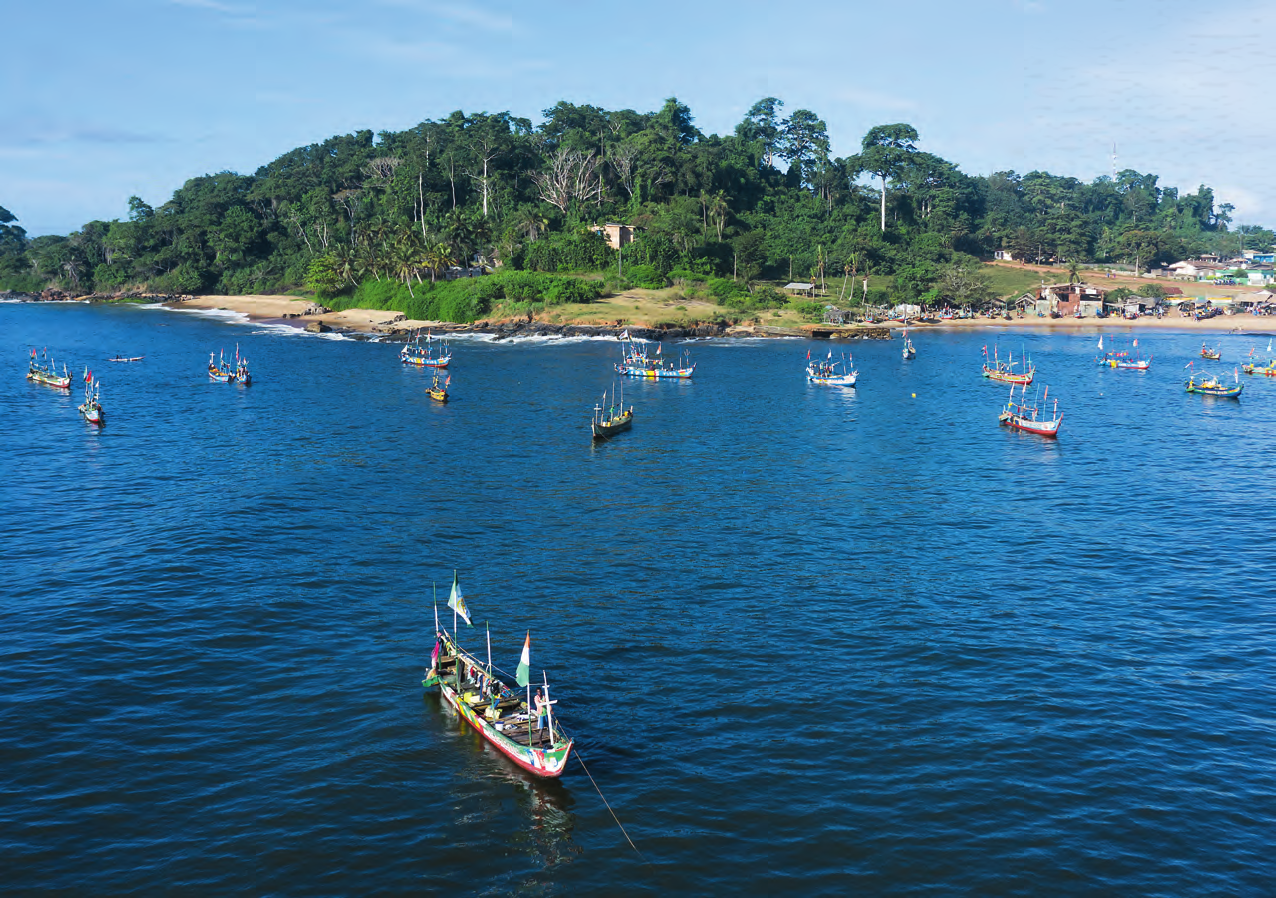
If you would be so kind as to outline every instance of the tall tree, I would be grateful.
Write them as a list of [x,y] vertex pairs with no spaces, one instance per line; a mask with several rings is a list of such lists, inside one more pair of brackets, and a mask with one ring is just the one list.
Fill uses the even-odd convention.
[[780,142],[784,123],[779,112],[784,105],[783,101],[773,97],[768,97],[758,101],[749,109],[744,119],[736,128],[737,135],[747,140],[760,142],[762,149],[762,160],[766,167],[773,166],[773,160]]
[[856,167],[859,171],[876,175],[881,181],[880,229],[884,232],[886,228],[886,210],[887,180],[898,177],[908,165],[911,157],[918,152],[915,143],[920,138],[915,128],[905,123],[888,124],[872,127],[864,138]]

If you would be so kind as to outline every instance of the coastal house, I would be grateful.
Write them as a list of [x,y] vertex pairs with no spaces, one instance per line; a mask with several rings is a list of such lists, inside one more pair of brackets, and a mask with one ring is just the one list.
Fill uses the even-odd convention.
[[1186,260],[1171,264],[1168,268],[1172,272],[1171,277],[1182,280],[1199,281],[1212,280],[1226,267],[1216,261],[1210,261],[1202,259]]
[[626,224],[608,222],[602,225],[594,227],[594,231],[604,237],[613,249],[618,250],[635,240],[637,228]]
[[996,250],[994,253],[994,258],[999,261],[1006,261],[1011,262],[1016,261],[1013,250]]
[[1043,285],[1035,292],[1035,310],[1043,315],[1057,314],[1063,316],[1076,316],[1079,312],[1082,317],[1097,317],[1102,309],[1104,291],[1097,287],[1086,283],[1067,283],[1065,284]]

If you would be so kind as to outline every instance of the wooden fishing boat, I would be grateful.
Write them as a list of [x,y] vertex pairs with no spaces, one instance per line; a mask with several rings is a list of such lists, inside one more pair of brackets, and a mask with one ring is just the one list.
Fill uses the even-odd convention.
[[848,387],[856,386],[858,373],[853,367],[853,361],[844,357],[835,361],[830,351],[828,359],[821,361],[811,361],[808,356],[806,375],[808,382],[821,385]]
[[145,356],[133,357],[120,357],[118,355],[112,358],[108,358],[107,361],[112,362],[132,362],[144,360]]
[[[443,699],[491,745],[521,768],[538,777],[555,778],[562,775],[574,742],[555,720],[547,678],[543,673],[543,687],[537,689],[536,701],[532,701],[530,681],[530,632],[524,645],[516,677],[517,686],[526,688],[526,697],[496,676],[491,660],[490,633],[486,663],[460,648],[453,636],[439,626],[436,605],[435,616],[436,642],[422,686],[426,688],[437,686]],[[459,589],[454,581],[453,596],[459,595]],[[455,598],[448,605],[456,609],[458,605]],[[469,615],[466,609],[462,615],[468,622]]]
[[1009,399],[999,416],[999,423],[1012,428],[1050,438],[1056,438],[1062,421],[1062,415],[1059,411],[1057,397],[1054,401],[1053,411],[1050,417],[1042,417],[1042,409],[1048,398],[1048,386],[1036,396],[1030,405],[1026,399],[1026,383],[1020,386],[1019,402],[1015,402],[1014,389],[1015,385],[1012,385]]
[[916,358],[916,352],[910,337],[908,337],[906,329],[903,334],[904,338],[904,345],[902,351],[902,356],[903,360],[911,360]]
[[676,378],[691,378],[695,369],[695,364],[691,362],[685,350],[676,365],[662,357],[663,344],[657,344],[655,356],[650,355],[645,346],[640,347],[629,340],[628,348],[624,350],[621,364],[616,365],[616,371],[622,375],[655,379]]
[[86,385],[84,402],[78,406],[78,410],[88,423],[98,426],[105,424],[105,413],[100,402],[100,381],[96,381],[86,370],[85,381]]
[[249,370],[247,359],[245,358],[239,360],[236,367],[234,377],[235,381],[243,385],[247,386],[252,384],[252,376]]
[[1221,360],[1221,349],[1209,348],[1203,342],[1200,353],[1201,357],[1208,360]]
[[208,368],[208,374],[211,380],[223,383],[230,383],[235,381],[235,373],[234,369],[227,366],[223,355],[220,361],[215,361],[214,354],[210,351],[210,358]]
[[62,375],[57,374],[54,368],[54,364],[48,357],[46,350],[41,361],[37,361],[36,350],[32,348],[32,353],[26,378],[31,381],[60,389],[70,390],[71,379],[65,365]]
[[1269,339],[1269,345],[1267,349],[1269,356],[1269,360],[1264,364],[1260,364],[1255,361],[1257,351],[1256,348],[1251,349],[1249,355],[1250,361],[1241,367],[1241,371],[1250,375],[1276,376],[1276,357],[1271,357],[1272,347],[1272,343]]
[[435,374],[431,386],[427,389],[427,393],[432,399],[441,403],[448,403],[449,395],[447,388],[450,384],[450,376],[440,384],[440,375]]
[[[603,405],[597,404],[594,408],[591,423],[591,432],[593,439],[605,439],[630,429],[632,425],[634,411],[632,405],[628,409],[624,409],[623,389],[618,405],[615,400],[615,386],[612,390],[612,402],[604,409]],[[607,401],[607,394],[603,393],[602,403]]]
[[425,347],[421,346],[418,333],[412,342],[405,344],[400,353],[400,357],[403,364],[421,367],[444,369],[449,365],[452,356],[445,340],[437,356],[434,351],[432,334],[427,333],[427,341]]
[[1194,371],[1185,384],[1186,392],[1213,396],[1223,398],[1239,399],[1244,386],[1240,384],[1238,374],[1234,385],[1227,385],[1217,376],[1206,374],[1197,375]]
[[1019,363],[1014,362],[1013,355],[1008,355],[1007,360],[1000,360],[998,347],[994,347],[993,363],[990,367],[985,345],[982,351],[984,358],[983,367],[983,376],[991,380],[1018,385],[1026,385],[1031,384],[1035,375],[1035,367],[1025,355]]
[[[1108,351],[1096,360],[1102,366],[1122,370],[1134,370],[1145,371],[1149,369],[1152,357],[1143,358],[1138,351],[1138,340],[1135,339],[1130,350],[1115,348]],[[1102,350],[1102,337],[1099,344]]]

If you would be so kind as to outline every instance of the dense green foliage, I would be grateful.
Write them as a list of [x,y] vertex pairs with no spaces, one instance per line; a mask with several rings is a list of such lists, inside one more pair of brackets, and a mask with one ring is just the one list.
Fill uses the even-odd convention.
[[[822,119],[807,109],[783,116],[783,102],[765,97],[728,136],[702,134],[687,107],[672,98],[657,112],[612,111],[562,102],[545,112],[542,126],[506,113],[454,114],[401,132],[358,132],[293,150],[248,176],[227,172],[191,179],[158,209],[132,197],[127,221],[91,222],[70,235],[28,239],[10,212],[0,207],[0,288],[35,289],[48,285],[83,291],[270,293],[306,286],[330,304],[376,304],[415,316],[471,320],[500,303],[549,303],[588,300],[604,289],[599,282],[537,274],[605,272],[607,287],[687,285],[728,305],[747,309],[782,304],[783,298],[756,285],[759,279],[841,281],[870,274],[892,276],[891,299],[967,301],[988,294],[976,261],[1000,249],[1031,259],[1150,265],[1205,251],[1268,248],[1276,235],[1254,227],[1229,231],[1231,206],[1217,205],[1208,186],[1186,194],[1158,184],[1158,176],[1129,171],[1087,182],[1040,172],[966,176],[954,164],[920,149],[918,132],[906,123],[873,126],[855,154],[835,157]],[[640,229],[619,259],[595,226],[619,220]],[[451,279],[475,265],[496,266],[501,278]]]

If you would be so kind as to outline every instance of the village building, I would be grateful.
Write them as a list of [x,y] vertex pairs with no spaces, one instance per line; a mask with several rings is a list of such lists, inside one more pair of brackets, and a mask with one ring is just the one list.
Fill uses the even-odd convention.
[[1062,316],[1098,317],[1102,311],[1105,291],[1095,286],[1083,283],[1069,283],[1065,284],[1043,285],[1034,292],[1034,310],[1045,317],[1054,314]]
[[603,225],[594,227],[594,231],[604,237],[613,249],[618,250],[635,240],[637,229],[629,225],[609,222]]

